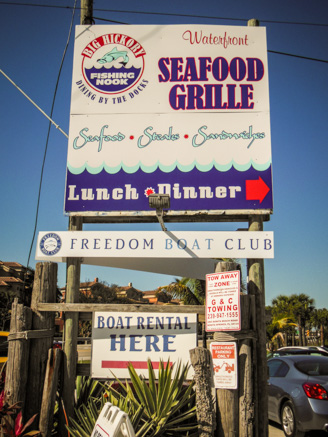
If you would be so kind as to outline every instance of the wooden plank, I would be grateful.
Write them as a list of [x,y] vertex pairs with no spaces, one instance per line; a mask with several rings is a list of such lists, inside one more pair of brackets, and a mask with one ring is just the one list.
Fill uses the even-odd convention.
[[[35,414],[40,412],[42,401],[43,388],[48,357],[48,351],[53,345],[53,337],[49,336],[45,338],[35,338],[30,340],[29,373],[27,384],[26,405],[26,417],[31,417]],[[57,277],[57,264],[49,262],[44,263],[37,263],[34,278],[31,307],[33,312],[32,323],[32,329],[38,330],[47,329],[53,329],[55,322],[55,314],[39,312],[37,308],[39,302],[54,302],[56,299]]]
[[205,306],[187,305],[181,305],[177,306],[173,305],[167,305],[125,304],[93,304],[71,303],[39,303],[37,306],[38,311],[47,312],[47,311],[64,312],[94,312],[98,311],[107,312],[130,312],[173,313],[188,313],[205,314]]
[[8,337],[8,341],[12,341],[18,339],[24,339],[26,340],[34,338],[40,338],[53,337],[55,333],[55,328],[51,328],[53,329],[37,330],[32,330],[19,332],[10,334]]
[[[249,215],[261,215],[264,221],[269,221],[272,213],[272,209],[264,209],[258,210],[247,209],[243,210],[210,210],[188,211],[164,211],[164,222],[185,222],[239,222],[248,221]],[[72,216],[77,216],[82,217],[84,223],[154,223],[158,221],[155,211],[127,211],[85,212],[72,212],[67,215]]]

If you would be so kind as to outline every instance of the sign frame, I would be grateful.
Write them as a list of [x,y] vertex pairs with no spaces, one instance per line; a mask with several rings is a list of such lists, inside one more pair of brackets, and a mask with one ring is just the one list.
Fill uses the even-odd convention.
[[[166,63],[165,58],[161,58],[163,50],[165,47],[165,42],[163,46],[162,35],[166,35],[170,34],[169,40],[175,38],[180,44],[171,45],[170,47],[174,46],[174,53],[168,53],[172,56],[177,56],[178,52],[177,51],[179,46],[181,52],[187,50],[185,57],[192,56],[196,56],[195,54],[191,54],[187,51],[190,50],[201,54],[201,53],[205,52],[204,56],[212,56],[211,62],[214,61],[214,51],[215,45],[217,45],[216,49],[220,49],[220,54],[222,57],[222,59],[227,59],[227,62],[232,62],[232,58],[235,59],[240,59],[244,57],[246,61],[239,61],[242,62],[246,62],[247,57],[247,64],[249,69],[253,61],[248,61],[253,59],[263,63],[264,67],[264,74],[263,78],[259,81],[255,76],[259,73],[253,73],[253,81],[252,83],[254,87],[254,103],[256,108],[254,111],[250,106],[240,111],[240,115],[246,116],[245,123],[239,123],[246,126],[239,127],[240,133],[234,132],[233,135],[243,135],[241,140],[237,140],[238,144],[239,144],[247,138],[247,135],[251,135],[251,137],[254,140],[253,135],[259,135],[260,130],[254,126],[254,128],[258,134],[254,131],[250,134],[247,129],[253,129],[251,125],[253,121],[248,121],[248,114],[250,117],[254,117],[254,120],[259,116],[264,116],[267,124],[269,123],[269,110],[268,87],[267,62],[266,43],[266,35],[265,28],[258,28],[246,26],[222,26],[200,25],[185,25],[163,26],[130,26],[127,28],[126,26],[101,26],[77,26],[76,39],[76,47],[74,57],[73,83],[72,86],[72,98],[71,119],[71,123],[73,118],[80,120],[84,117],[88,117],[95,120],[99,115],[108,116],[108,123],[115,122],[112,120],[124,120],[120,116],[126,117],[128,112],[130,117],[134,115],[143,114],[144,116],[154,114],[156,113],[163,116],[174,116],[178,115],[178,111],[173,111],[172,106],[171,104],[171,109],[167,106],[167,102],[163,104],[163,96],[167,99],[167,92],[173,84],[169,82],[167,83],[166,73],[165,73],[168,66]],[[257,161],[258,156],[256,151],[256,153],[253,157],[253,154],[249,155],[249,163],[253,163],[252,166],[254,165],[254,175],[252,174],[245,176],[242,174],[247,170],[245,166],[246,161],[243,161],[243,163],[239,163],[239,165],[245,165],[241,171],[241,166],[237,172],[243,181],[238,181],[237,185],[239,190],[242,190],[242,197],[239,199],[244,199],[241,201],[236,201],[230,202],[231,198],[228,203],[222,203],[223,208],[219,208],[220,202],[221,191],[219,194],[214,193],[215,201],[209,201],[201,203],[198,206],[196,200],[191,207],[191,202],[188,201],[183,204],[183,208],[178,210],[176,201],[175,205],[170,207],[174,209],[164,211],[164,217],[166,221],[171,222],[190,222],[199,221],[197,222],[206,221],[204,222],[213,221],[246,221],[249,215],[261,215],[264,221],[270,220],[270,214],[272,214],[272,199],[270,202],[266,203],[266,207],[261,207],[262,200],[259,200],[252,198],[253,194],[247,194],[253,192],[253,186],[257,183],[257,179],[259,175],[266,174],[266,183],[269,184],[270,190],[269,196],[271,199],[272,193],[272,186],[271,163],[269,167],[265,167],[271,159],[271,155],[269,161],[266,161],[267,158]],[[86,73],[89,67],[93,67],[90,71],[100,71],[102,72],[105,67],[103,65],[98,65],[92,66],[92,59],[93,63],[97,63],[96,60],[101,61],[103,52],[107,50],[112,49],[113,44],[109,44],[109,42],[114,43],[114,41],[116,45],[122,43],[123,38],[118,37],[126,34],[123,32],[128,32],[128,28],[131,36],[134,40],[129,39],[130,37],[124,38],[124,43],[126,45],[123,49],[123,53],[127,54],[132,58],[133,53],[129,52],[129,48],[133,47],[132,48],[135,54],[140,57],[135,61],[140,63],[140,67],[142,71],[142,77],[147,77],[147,86],[143,88],[143,91],[139,90],[139,95],[133,99],[133,106],[131,111],[126,111],[123,106],[127,107],[129,103],[121,103],[120,105],[116,104],[116,106],[110,104],[110,100],[111,96],[111,92],[104,92],[107,96],[106,100],[106,104],[108,99],[108,105],[99,105],[99,109],[93,101],[94,100],[96,102],[101,100],[104,104],[103,98],[99,97],[103,91],[95,89],[89,79],[87,78]],[[70,216],[82,216],[85,223],[97,223],[101,222],[108,223],[113,223],[132,222],[137,223],[156,222],[157,220],[156,212],[149,207],[148,211],[148,206],[145,202],[143,191],[140,186],[137,186],[128,184],[129,196],[138,195],[139,199],[143,198],[143,202],[136,202],[135,205],[138,203],[138,208],[133,207],[129,208],[122,203],[115,203],[120,206],[114,211],[115,208],[111,208],[108,206],[104,209],[101,208],[100,203],[94,203],[94,207],[90,208],[93,210],[88,210],[88,205],[92,205],[89,201],[83,204],[82,202],[76,203],[74,208],[74,202],[79,195],[82,197],[81,190],[81,185],[76,185],[76,193],[74,189],[75,182],[80,180],[77,173],[77,178],[73,178],[71,173],[68,172],[67,175],[67,191],[72,190],[70,191],[71,197],[66,191],[66,196],[65,215]],[[154,84],[159,88],[159,99],[158,104],[161,104],[156,111],[151,108],[144,111],[144,109],[140,110],[135,104],[137,100],[141,102],[144,97],[148,95],[148,99],[151,88]],[[85,127],[86,131],[84,132],[83,139],[87,138],[85,132],[90,128],[86,129],[86,121],[80,122],[80,129],[78,129],[79,123],[76,128],[75,132],[71,133],[71,126],[70,129],[70,134],[69,147],[73,147],[74,140],[76,140],[79,131],[81,132]],[[162,41],[159,48],[153,41],[153,48],[147,39],[143,39],[143,32],[149,36],[152,31],[154,35],[155,34],[161,35],[160,41]],[[221,114],[229,117],[234,116],[234,112],[236,112],[231,109],[227,109],[222,108],[211,111],[212,115],[219,118]],[[191,118],[191,115],[195,116],[197,113],[197,117],[202,114],[205,115],[204,109],[198,108],[197,106],[196,111],[191,110],[183,112],[179,111],[179,115],[184,116]],[[107,186],[109,191],[105,193],[104,196],[111,196],[111,189],[118,190],[120,196],[123,189],[120,185],[118,188],[108,188],[109,180],[107,181],[101,186],[105,188],[98,188],[105,191]],[[223,172],[219,171],[218,174],[224,175],[224,179],[227,185],[226,189],[229,190],[236,187],[228,187],[229,183],[228,180],[234,181],[235,179],[234,173],[230,175],[227,180],[225,176],[227,168]],[[153,63],[152,65],[159,65],[159,63],[153,61],[157,61],[161,59],[161,67],[155,71],[156,67],[152,67],[152,70],[147,69],[147,59],[149,60],[151,59]],[[195,44],[191,39],[195,37],[197,39],[198,34],[204,35],[204,41],[200,43]],[[81,138],[82,143],[78,142],[75,145],[76,152],[82,152],[83,141]],[[238,40],[244,42],[240,45],[246,45],[243,47],[234,47],[233,44]],[[270,127],[265,130],[267,139],[270,144]],[[92,166],[87,159],[84,165],[89,165],[90,164],[92,168],[96,169],[98,164],[100,163],[96,162]],[[95,99],[89,98],[88,86],[91,89],[95,96]],[[156,51],[159,49],[158,59],[154,56],[154,43],[156,47]],[[106,127],[106,126],[103,121],[102,126],[97,126],[96,131],[100,130],[102,133],[101,129]],[[76,161],[77,168],[83,169],[83,166],[80,161]],[[221,181],[223,182],[218,182],[218,188],[224,188],[225,182]],[[142,144],[141,149],[145,154],[151,148],[145,148]],[[213,179],[211,183],[211,190],[215,189],[214,176],[213,174]],[[231,76],[230,80],[236,80],[239,88],[239,77],[233,79]],[[122,54],[120,60],[121,65],[123,63],[125,68],[125,61],[122,57]],[[93,75],[98,77],[101,74],[108,74],[106,73],[96,73],[94,72]],[[214,80],[214,85],[217,82],[218,78],[214,79],[211,76],[210,82]],[[192,148],[194,152],[200,150],[197,143],[197,147]],[[202,157],[197,165],[204,165]],[[93,137],[92,141],[95,141],[95,138],[101,137],[98,136],[99,132]],[[132,84],[129,90],[134,92],[134,85]],[[78,105],[77,102],[82,102],[82,109],[80,109],[81,105]],[[121,89],[120,94],[122,95],[126,92]],[[261,139],[256,139],[255,142],[260,143]],[[163,83],[156,85],[156,80]],[[83,187],[87,186],[94,187],[91,183],[90,185],[83,185]],[[213,191],[207,195],[209,196],[213,196]],[[91,169],[91,173],[95,176],[94,170]],[[148,169],[147,171],[141,174],[141,176],[148,173]],[[180,132],[181,139],[183,133],[186,134],[186,132]],[[126,136],[124,137],[131,139],[133,136]],[[95,188],[87,188],[91,192]],[[107,137],[103,131],[103,138]],[[128,145],[132,141],[126,140]],[[226,85],[225,82],[223,86],[233,86],[231,85]],[[148,188],[149,178],[146,183]],[[199,184],[204,186],[204,181]],[[251,80],[249,77],[249,71],[247,80]],[[200,78],[191,80],[196,80],[195,84]],[[171,178],[175,178],[173,172]],[[190,173],[190,177],[193,178],[193,174]],[[209,38],[210,43],[205,41]],[[84,149],[91,147],[90,144]],[[172,133],[172,138],[168,135],[172,140],[174,135]],[[167,141],[167,146],[169,145],[170,141]],[[69,204],[69,197],[72,200]],[[127,101],[129,101],[128,94],[127,95]],[[249,94],[249,99],[253,99]],[[225,143],[230,140],[223,142],[222,140],[222,144]],[[251,149],[248,150],[253,150],[254,143]],[[189,165],[186,160],[185,165]],[[266,172],[268,173],[262,172],[266,168]],[[209,188],[200,186],[199,188]],[[102,64],[106,61],[105,60],[100,63]],[[247,184],[250,188],[248,191]],[[207,161],[205,166],[209,164]],[[201,174],[204,170],[201,170],[200,173]],[[190,186],[193,182],[189,182]],[[244,200],[245,195],[247,201]],[[165,53],[168,51],[165,48]],[[147,58],[145,63],[144,58]],[[204,85],[201,80],[201,85]],[[218,126],[221,123],[218,121]],[[98,33],[95,31],[99,29]],[[93,56],[95,52],[97,55]],[[109,147],[106,143],[107,149]],[[74,168],[74,161],[72,164],[73,166]],[[171,184],[166,183],[167,186]],[[111,203],[110,199],[108,205]],[[115,32],[115,36],[113,33],[110,32]],[[138,43],[135,46],[134,43]],[[162,52],[159,50],[162,48]],[[81,59],[83,60],[81,65]],[[203,121],[199,122],[203,124]],[[255,124],[258,122],[254,121],[254,122]],[[91,133],[91,129],[88,134]],[[255,138],[261,138],[260,136]],[[100,142],[98,148],[98,150],[100,146]],[[239,154],[235,155],[239,157]],[[187,173],[189,175],[189,169]],[[131,171],[127,171],[128,174]],[[157,190],[160,190],[159,186]],[[217,204],[218,208],[215,208]],[[132,35],[133,31],[135,33]],[[161,77],[161,79],[156,79]],[[210,143],[212,141],[207,141]],[[231,163],[234,161],[232,159]],[[227,161],[225,165],[229,162]],[[196,171],[196,166],[194,170]],[[197,186],[195,188],[197,191]],[[200,194],[197,195],[200,197]],[[211,35],[210,37],[207,35]],[[139,42],[141,45],[139,46]],[[241,131],[245,130],[245,132]],[[189,132],[189,136],[191,135]],[[189,154],[185,154],[186,156]],[[213,163],[215,162],[213,159]],[[133,166],[131,162],[132,168]],[[255,168],[257,169],[255,172]],[[143,27],[145,30],[144,32]],[[156,180],[157,182],[157,175]],[[170,30],[170,32],[167,31]],[[240,56],[240,58],[237,57]],[[176,82],[179,83],[179,81]],[[256,91],[259,90],[259,92]],[[253,120],[253,118],[250,119]],[[107,118],[106,121],[107,124]],[[222,122],[221,125],[222,128]],[[121,140],[121,138],[118,139]],[[82,189],[85,190],[85,188]],[[186,198],[189,199],[189,197]],[[218,197],[218,199],[215,198]],[[251,202],[248,201],[251,200]]]

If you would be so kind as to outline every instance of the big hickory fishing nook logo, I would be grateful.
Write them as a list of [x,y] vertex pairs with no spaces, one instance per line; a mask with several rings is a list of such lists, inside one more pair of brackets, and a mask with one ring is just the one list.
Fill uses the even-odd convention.
[[139,82],[143,74],[145,65],[144,56],[146,53],[141,44],[131,37],[120,33],[112,33],[100,36],[89,43],[82,51],[82,73],[85,81],[93,90],[107,96],[119,94],[129,90]]
[[40,248],[42,253],[49,256],[54,255],[58,253],[62,246],[62,242],[61,239],[58,234],[51,232],[52,233],[48,233],[43,236],[40,242]]

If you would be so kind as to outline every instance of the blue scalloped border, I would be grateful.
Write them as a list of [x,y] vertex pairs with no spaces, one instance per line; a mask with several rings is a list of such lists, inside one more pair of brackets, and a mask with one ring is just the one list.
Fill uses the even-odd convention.
[[152,166],[147,166],[141,163],[131,167],[126,165],[123,163],[114,167],[110,167],[104,163],[97,167],[90,167],[87,163],[80,167],[73,167],[68,162],[67,166],[68,170],[73,174],[77,175],[82,173],[86,170],[89,174],[99,174],[104,170],[109,174],[116,174],[122,170],[127,174],[131,174],[135,173],[139,170],[141,170],[145,173],[153,173],[158,169],[166,173],[170,173],[176,169],[186,173],[189,172],[195,168],[202,172],[207,172],[214,168],[221,172],[229,171],[232,167],[238,171],[243,172],[249,170],[251,167],[258,171],[265,171],[271,166],[271,160],[264,164],[259,164],[252,160],[245,164],[238,164],[233,160],[226,164],[219,164],[213,160],[210,164],[203,165],[194,161],[191,165],[184,165],[176,161],[174,164],[167,166],[159,162]]

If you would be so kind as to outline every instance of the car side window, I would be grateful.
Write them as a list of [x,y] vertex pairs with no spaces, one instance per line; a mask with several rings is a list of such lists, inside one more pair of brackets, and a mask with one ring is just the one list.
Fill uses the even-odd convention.
[[276,359],[278,360],[273,360],[269,362],[268,363],[269,373],[269,377],[285,377],[287,374],[289,370],[289,366],[284,362],[280,360]]

